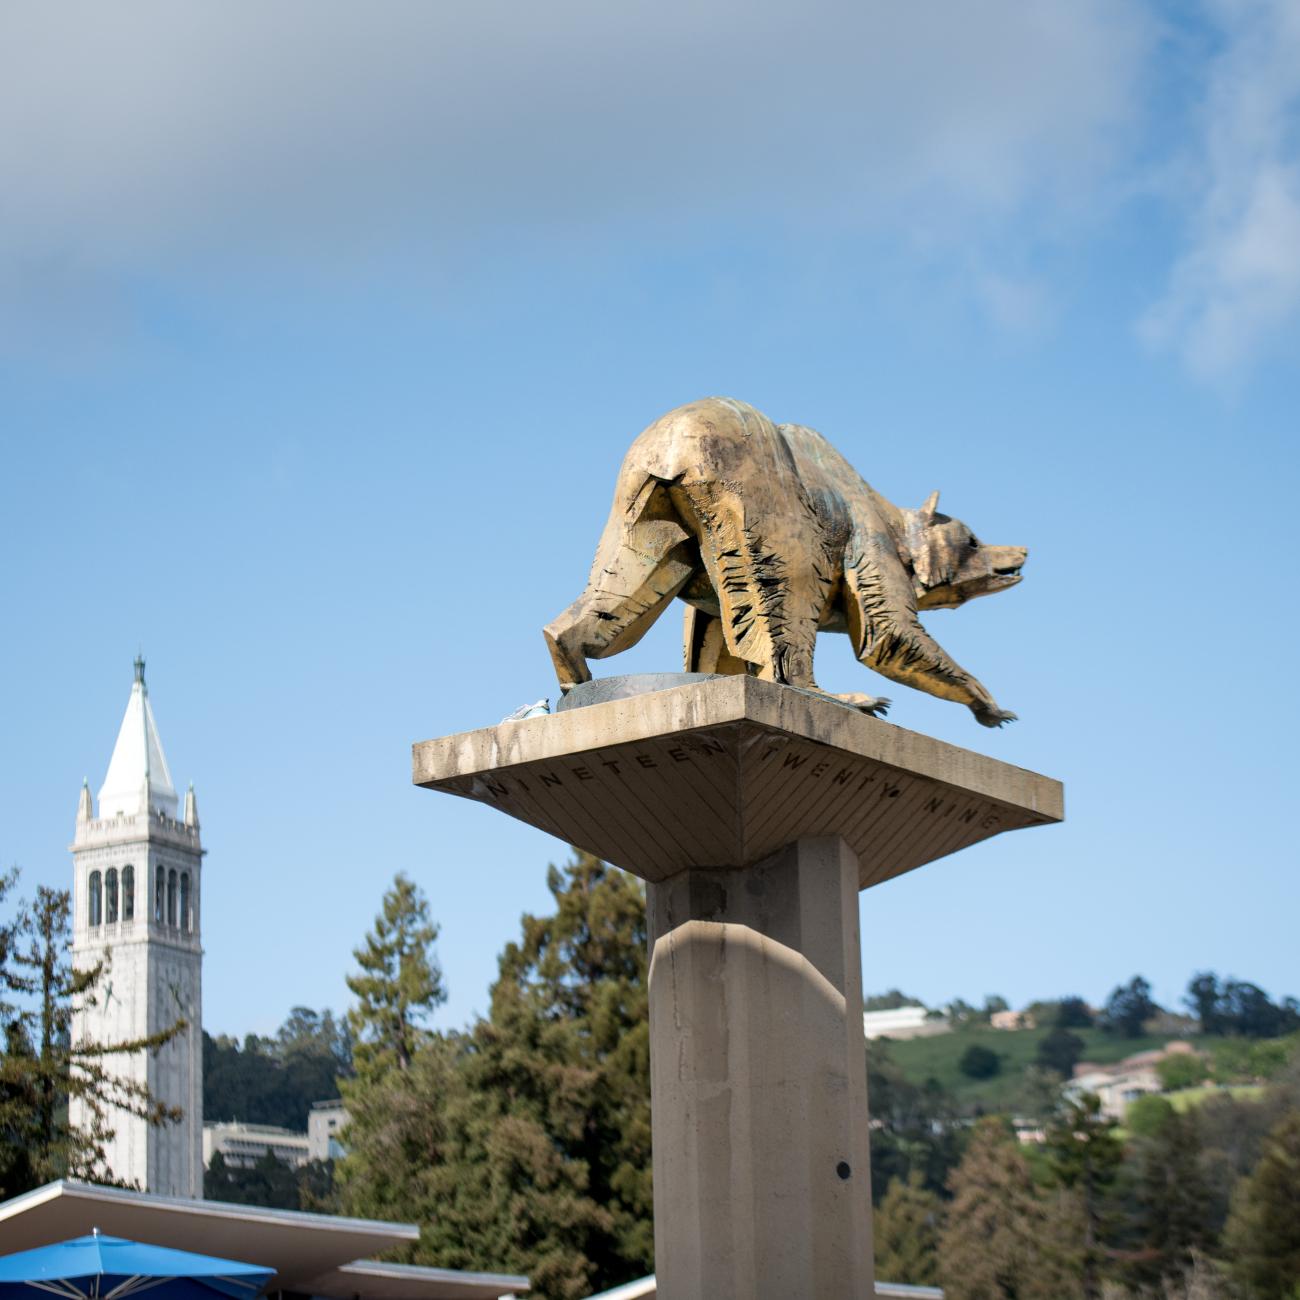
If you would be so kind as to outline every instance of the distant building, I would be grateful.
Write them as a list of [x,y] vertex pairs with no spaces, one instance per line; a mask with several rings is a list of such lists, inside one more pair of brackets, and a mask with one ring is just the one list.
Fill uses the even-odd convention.
[[887,1010],[869,1011],[863,1013],[864,1034],[867,1039],[888,1038],[902,1040],[941,1034],[949,1031],[951,1026],[945,1018],[932,1015],[925,1006],[906,1006]]
[[337,1133],[347,1124],[348,1114],[341,1099],[315,1102],[308,1118],[308,1151],[309,1159],[322,1161],[341,1158],[345,1154],[345,1150],[338,1140]]
[[1008,1031],[1025,1030],[1031,1030],[1037,1028],[1035,1018],[1027,1011],[1004,1010],[992,1013],[990,1020],[991,1027],[996,1030]]
[[308,1134],[274,1126],[232,1122],[206,1123],[203,1127],[203,1161],[205,1169],[210,1166],[213,1155],[219,1152],[229,1167],[251,1168],[269,1152],[282,1162],[293,1168],[302,1167],[310,1158],[310,1139]]
[[1022,1145],[1043,1145],[1046,1140],[1046,1128],[1041,1120],[1021,1117],[1015,1117],[1012,1122],[1017,1141]]
[[1164,1048],[1137,1053],[1111,1066],[1082,1061],[1076,1064],[1073,1077],[1066,1089],[1067,1094],[1077,1096],[1086,1092],[1096,1094],[1100,1100],[1102,1113],[1108,1117],[1122,1121],[1128,1105],[1142,1096],[1158,1094],[1165,1090],[1157,1068],[1160,1062],[1168,1057],[1193,1053],[1193,1047],[1183,1040],[1168,1043]]

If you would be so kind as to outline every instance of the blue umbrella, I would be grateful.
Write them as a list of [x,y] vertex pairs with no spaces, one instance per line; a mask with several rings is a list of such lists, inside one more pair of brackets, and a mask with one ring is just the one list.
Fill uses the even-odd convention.
[[97,1229],[92,1235],[0,1257],[0,1300],[39,1300],[38,1291],[67,1300],[125,1300],[148,1290],[151,1300],[252,1300],[275,1273],[274,1269],[101,1235]]

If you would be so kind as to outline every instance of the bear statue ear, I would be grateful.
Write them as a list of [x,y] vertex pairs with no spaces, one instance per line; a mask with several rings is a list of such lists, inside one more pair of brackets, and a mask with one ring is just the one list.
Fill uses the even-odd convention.
[[935,489],[926,500],[918,513],[923,527],[933,523],[939,499],[939,491]]

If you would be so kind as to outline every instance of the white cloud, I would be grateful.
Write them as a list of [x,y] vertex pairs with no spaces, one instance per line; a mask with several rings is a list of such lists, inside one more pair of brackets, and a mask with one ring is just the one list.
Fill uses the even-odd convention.
[[1032,335],[1041,331],[1050,314],[1050,299],[1045,284],[1039,280],[983,268],[975,273],[972,280],[978,298],[991,320],[1009,333],[1020,335]]
[[944,246],[981,240],[1030,207],[1058,221],[1088,201],[1128,120],[1147,30],[1139,13],[1121,0],[981,0],[981,4],[843,0],[710,0],[553,0],[549,3],[308,0],[57,4],[7,4],[0,19],[0,243],[15,260],[100,267],[106,276],[175,259],[328,258],[334,266],[378,249],[411,244],[427,253],[472,242],[482,229],[548,228],[554,236],[649,229],[666,238],[699,222],[774,220],[810,229],[875,227]]
[[1140,321],[1140,332],[1150,345],[1176,350],[1197,373],[1218,379],[1238,373],[1267,342],[1272,334],[1300,313],[1300,6],[1293,0],[1217,0],[1212,12],[1221,25],[1224,43],[1211,64],[1204,109],[1189,246],[1173,268],[1167,292]]

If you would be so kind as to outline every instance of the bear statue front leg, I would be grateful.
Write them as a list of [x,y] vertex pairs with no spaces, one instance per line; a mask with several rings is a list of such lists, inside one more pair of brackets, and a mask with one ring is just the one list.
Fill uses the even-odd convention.
[[892,703],[888,697],[875,697],[861,693],[837,693],[832,696],[841,702],[849,705],[869,716],[884,717]]

